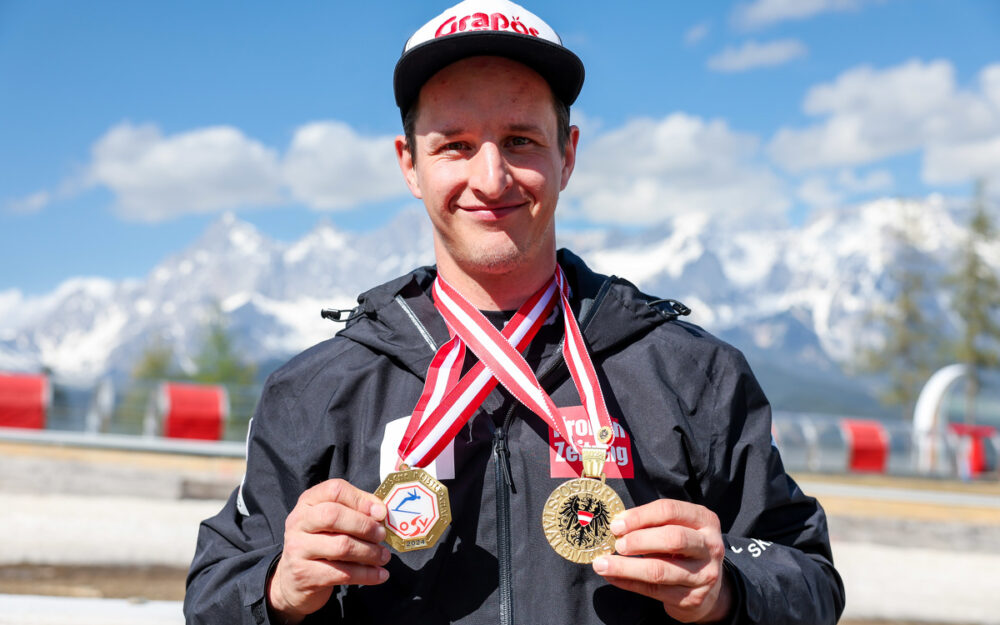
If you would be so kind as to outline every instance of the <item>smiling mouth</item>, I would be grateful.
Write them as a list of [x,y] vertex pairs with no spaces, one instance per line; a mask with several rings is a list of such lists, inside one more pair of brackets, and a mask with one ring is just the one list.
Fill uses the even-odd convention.
[[492,207],[488,206],[480,207],[460,207],[461,210],[469,214],[475,218],[486,221],[493,221],[502,219],[526,207],[527,203],[523,202],[521,203]]

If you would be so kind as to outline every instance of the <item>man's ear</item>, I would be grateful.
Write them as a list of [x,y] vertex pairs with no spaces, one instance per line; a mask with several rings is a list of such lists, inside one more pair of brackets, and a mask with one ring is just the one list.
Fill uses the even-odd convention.
[[417,178],[413,156],[407,146],[405,138],[402,134],[395,138],[395,147],[398,163],[407,185],[414,197],[418,199],[422,199],[422,195]]
[[561,183],[560,190],[564,190],[569,181],[575,165],[575,159],[579,136],[579,128],[574,125],[570,127],[568,140],[564,148],[563,161],[564,161],[561,174]]

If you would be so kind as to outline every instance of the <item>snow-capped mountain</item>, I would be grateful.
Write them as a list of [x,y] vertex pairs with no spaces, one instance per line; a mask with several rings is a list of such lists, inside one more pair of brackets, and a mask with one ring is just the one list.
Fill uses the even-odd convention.
[[[853,207],[826,211],[800,227],[750,229],[698,216],[681,218],[654,234],[646,232],[640,243],[624,241],[614,246],[596,245],[586,255],[598,269],[628,277],[649,292],[679,299],[695,310],[690,319],[745,350],[773,403],[792,409],[882,410],[871,401],[869,381],[844,375],[863,347],[881,344],[881,328],[871,322],[871,312],[889,303],[898,294],[897,265],[901,258],[915,264],[932,288],[921,300],[925,312],[949,338],[957,332],[947,292],[935,286],[940,278],[954,270],[957,254],[967,242],[967,208],[949,207],[939,195],[923,200],[884,199]],[[1000,244],[998,240],[984,254],[1000,273]]]
[[[967,236],[963,217],[948,209],[940,196],[923,201],[880,200],[856,207],[822,213],[802,227],[749,230],[744,225],[732,226],[696,215],[677,220],[655,237],[637,245],[625,242],[612,247],[597,246],[588,256],[596,267],[626,276],[648,291],[680,299],[697,310],[697,321],[717,333],[740,329],[753,337],[752,344],[761,349],[773,348],[779,337],[761,321],[792,316],[814,333],[823,354],[832,361],[845,362],[855,351],[864,313],[893,297],[897,286],[891,274],[894,261],[903,253],[900,229],[907,226],[911,233],[922,272],[932,277],[948,272]],[[942,313],[948,299],[938,299],[930,317]]]
[[378,231],[360,234],[339,232],[325,220],[300,240],[288,245],[268,238],[251,225],[228,214],[216,221],[188,248],[163,260],[141,281],[112,282],[100,279],[71,279],[45,296],[25,298],[16,290],[0,292],[0,369],[38,369],[45,366],[67,381],[84,384],[105,374],[126,375],[142,352],[156,340],[171,344],[182,366],[190,366],[207,323],[220,308],[240,349],[254,360],[264,362],[283,359],[333,334],[338,328],[319,316],[321,307],[352,307],[359,293],[410,268],[433,261],[430,227],[419,213],[405,213]]
[[[902,252],[899,228],[905,223],[917,245],[908,253],[916,255],[923,273],[932,278],[948,272],[966,238],[965,219],[938,197],[921,200],[881,200],[851,208],[827,212],[798,227],[749,227],[697,215],[680,217],[636,235],[610,231],[564,232],[559,243],[572,248],[597,270],[627,278],[649,293],[681,300],[694,310],[690,320],[736,344],[747,353],[771,398],[784,397],[804,405],[822,396],[864,397],[864,387],[841,372],[863,342],[879,341],[865,315],[894,296],[897,286],[891,267]],[[341,232],[325,220],[299,240],[288,244],[273,240],[229,214],[216,221],[188,248],[164,260],[142,280],[70,279],[45,296],[26,297],[16,290],[0,291],[0,369],[50,369],[62,378],[83,383],[105,374],[125,375],[153,339],[171,343],[183,367],[197,351],[206,322],[220,308],[240,349],[259,363],[275,362],[333,334],[340,327],[319,317],[321,307],[351,308],[358,293],[433,259],[431,229],[425,215],[408,211],[378,230],[365,233]],[[933,292],[926,299],[928,316],[939,320],[943,333],[950,333],[947,294]],[[988,252],[1000,272],[1000,241]]]

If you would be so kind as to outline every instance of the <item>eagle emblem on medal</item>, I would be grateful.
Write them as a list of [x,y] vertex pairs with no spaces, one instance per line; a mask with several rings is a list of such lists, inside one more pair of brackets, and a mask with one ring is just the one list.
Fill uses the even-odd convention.
[[550,495],[543,510],[542,523],[547,541],[559,555],[570,561],[583,564],[592,562],[599,555],[612,553],[614,549],[614,536],[610,530],[610,524],[614,516],[624,511],[624,506],[618,495],[602,479],[580,478],[563,483]]

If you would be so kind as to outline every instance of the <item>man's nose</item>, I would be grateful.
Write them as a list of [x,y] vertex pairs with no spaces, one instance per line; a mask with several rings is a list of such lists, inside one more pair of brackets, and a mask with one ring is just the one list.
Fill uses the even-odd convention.
[[473,191],[487,198],[499,198],[511,185],[513,181],[507,162],[498,146],[491,142],[484,142],[470,161],[469,184]]

